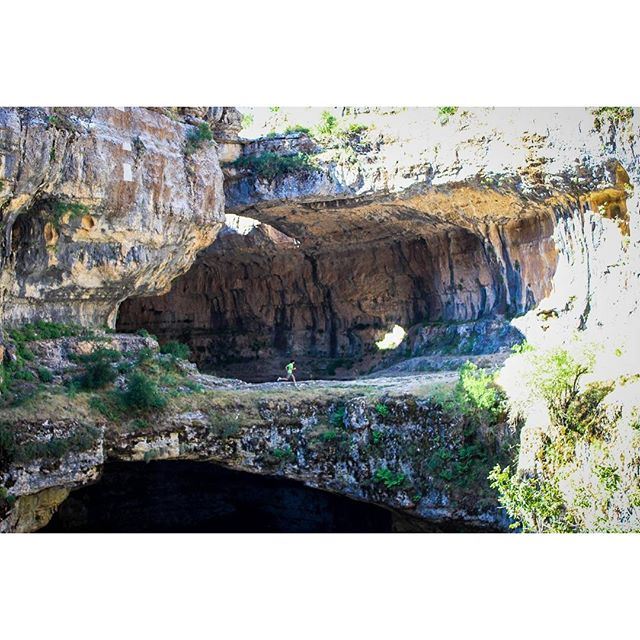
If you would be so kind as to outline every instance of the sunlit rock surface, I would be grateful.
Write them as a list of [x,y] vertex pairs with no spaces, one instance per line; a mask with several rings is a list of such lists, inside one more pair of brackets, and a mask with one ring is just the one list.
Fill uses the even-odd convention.
[[172,279],[189,268],[198,250],[211,244],[223,218],[224,201],[221,170],[215,145],[208,142],[190,153],[186,148],[187,138],[195,132],[197,123],[206,123],[210,130],[225,126],[226,112],[179,110],[175,114],[141,108],[0,108],[0,215],[2,234],[0,289],[0,314],[6,324],[38,319],[75,321],[88,326],[114,323],[118,304],[128,296],[156,293],[168,289]]
[[[574,288],[567,278],[566,266],[581,283],[589,278],[586,261],[606,227],[608,243],[629,246],[628,232],[638,222],[628,215],[635,201],[632,184],[638,172],[633,133],[638,117],[613,127],[597,121],[590,109],[461,109],[445,120],[433,109],[363,109],[355,121],[369,127],[348,144],[317,143],[300,134],[262,139],[245,145],[245,157],[259,157],[264,153],[312,153],[317,169],[266,178],[228,163],[225,167],[226,211],[254,221],[241,234],[232,224],[165,295],[125,301],[118,323],[125,331],[144,326],[163,340],[175,338],[188,341],[200,365],[231,375],[263,378],[276,375],[286,358],[297,357],[309,375],[322,375],[349,361],[353,373],[364,373],[377,363],[375,345],[396,324],[410,332],[398,351],[415,355],[441,350],[442,340],[429,328],[440,323],[462,325],[455,340],[448,340],[452,353],[479,353],[507,348],[526,332],[510,320],[538,308],[542,300]],[[492,322],[496,330],[467,341],[469,330],[479,320]]]

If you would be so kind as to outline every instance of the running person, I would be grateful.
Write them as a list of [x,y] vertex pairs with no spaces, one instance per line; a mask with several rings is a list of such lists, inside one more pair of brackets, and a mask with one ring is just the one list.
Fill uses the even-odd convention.
[[296,388],[298,387],[294,372],[296,368],[295,365],[295,361],[291,360],[286,366],[287,377],[278,377],[277,381],[288,381],[292,380]]

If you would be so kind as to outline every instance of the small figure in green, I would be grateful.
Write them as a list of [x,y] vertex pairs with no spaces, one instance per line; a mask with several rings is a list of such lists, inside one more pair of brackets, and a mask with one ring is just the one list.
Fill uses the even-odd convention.
[[297,382],[294,373],[295,369],[296,369],[295,365],[295,361],[291,360],[286,366],[287,377],[278,377],[277,381],[287,381],[292,380],[296,388],[298,388]]

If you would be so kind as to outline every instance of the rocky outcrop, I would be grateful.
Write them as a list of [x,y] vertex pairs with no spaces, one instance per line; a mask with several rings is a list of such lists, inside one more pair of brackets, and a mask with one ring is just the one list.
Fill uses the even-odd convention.
[[[93,348],[123,350],[117,369],[125,372],[133,369],[162,372],[157,382],[172,402],[153,414],[131,408],[117,417],[104,410],[113,392],[79,393],[69,398],[61,385],[75,379],[82,368],[76,355],[87,353],[85,338],[62,338],[32,346],[56,373],[44,396],[35,396],[26,415],[19,407],[5,412],[0,451],[0,485],[12,501],[0,501],[0,531],[29,531],[45,526],[57,507],[73,489],[98,481],[106,461],[148,462],[154,460],[210,461],[236,470],[297,480],[312,487],[383,506],[434,525],[452,528],[465,527],[494,530],[507,526],[485,479],[492,462],[500,460],[516,433],[502,422],[471,429],[464,416],[453,414],[429,396],[433,382],[449,380],[415,375],[411,385],[401,379],[336,383],[308,382],[296,390],[276,384],[255,385],[199,374],[192,366],[157,353],[148,338],[107,335],[93,342]],[[125,387],[124,373],[115,381],[116,389]]]
[[[86,326],[113,325],[119,303],[131,295],[144,295],[166,291],[174,278],[189,268],[199,250],[211,244],[222,221],[224,202],[221,171],[215,144],[200,138],[199,123],[214,132],[233,129],[233,110],[211,110],[170,113],[142,108],[28,108],[20,109],[0,109],[0,215],[2,234],[0,289],[0,317],[6,325],[37,319],[75,321]],[[186,145],[190,137],[197,141],[190,148]]]
[[[519,330],[509,328],[508,321],[533,309],[558,286],[558,254],[565,249],[562,230],[587,214],[611,223],[623,237],[629,230],[627,200],[631,192],[629,178],[616,153],[631,170],[636,167],[630,128],[623,127],[613,143],[604,130],[596,131],[593,114],[587,110],[464,110],[444,122],[430,109],[364,113],[375,125],[345,142],[313,141],[298,133],[245,144],[244,158],[259,158],[267,154],[312,154],[315,165],[263,177],[260,163],[224,166],[228,218],[247,220],[241,232],[233,222],[166,295],[126,300],[118,320],[121,330],[145,327],[163,339],[178,338],[190,344],[199,364],[211,370],[255,380],[275,375],[286,358],[295,357],[310,375],[326,375],[338,362],[350,361],[353,374],[367,371],[378,362],[376,343],[396,324],[411,332],[400,348],[403,354],[423,355],[429,340],[414,341],[420,324],[495,321],[506,341],[498,343],[493,333],[484,345],[476,338],[470,354],[511,345]],[[458,345],[469,344],[460,331]]]

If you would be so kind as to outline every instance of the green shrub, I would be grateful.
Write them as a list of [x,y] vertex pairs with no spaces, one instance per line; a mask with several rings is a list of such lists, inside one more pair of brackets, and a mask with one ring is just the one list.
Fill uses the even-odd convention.
[[13,378],[16,380],[31,381],[35,381],[35,376],[30,370],[26,369],[17,369],[13,374]]
[[147,347],[143,347],[138,351],[136,360],[139,365],[143,364],[151,360],[154,356],[154,352],[151,348]]
[[383,418],[388,416],[390,412],[390,411],[387,405],[381,402],[377,402],[375,406],[375,410],[378,415]]
[[4,515],[12,508],[15,503],[16,497],[10,494],[4,486],[0,486],[0,515]]
[[383,435],[384,435],[382,431],[373,429],[371,432],[372,444],[377,445],[381,443],[383,439]]
[[299,133],[307,135],[311,135],[311,129],[307,127],[297,124],[293,125],[287,126],[284,132],[285,135]]
[[8,333],[10,339],[14,342],[19,359],[30,361],[34,360],[34,354],[27,345],[28,342],[76,336],[83,334],[90,335],[90,332],[76,325],[41,321],[26,324],[18,328],[11,329]]
[[228,414],[220,412],[213,412],[209,414],[209,426],[211,431],[216,437],[225,438],[229,438],[236,437],[240,432],[241,428],[241,424],[237,416],[228,415]]
[[162,396],[154,382],[142,372],[135,372],[128,378],[126,389],[121,394],[121,398],[124,405],[131,409],[143,411],[155,409],[162,409],[166,404],[166,399]]
[[[81,203],[72,201],[65,199],[56,198],[49,201],[53,218],[53,222],[57,229],[59,228],[62,221],[62,217],[66,214],[69,214],[70,218],[77,218],[86,215],[90,211],[89,207]],[[60,323],[46,323],[50,325],[56,325]],[[62,337],[60,336],[50,336],[53,337]],[[62,327],[66,325],[58,325]]]
[[388,489],[401,488],[405,486],[407,482],[406,476],[400,472],[394,472],[385,467],[376,470],[373,477],[373,481],[377,483],[382,483]]
[[529,343],[526,340],[521,343],[511,346],[511,352],[515,354],[521,354],[529,352],[534,351],[534,347]]
[[484,371],[471,362],[466,362],[459,371],[459,379],[452,391],[444,394],[435,394],[434,399],[450,414],[462,416],[475,425],[484,424],[495,424],[506,417],[506,398],[504,392],[495,384],[494,375]]
[[317,127],[317,131],[320,136],[324,136],[329,137],[335,134],[338,130],[338,122],[337,118],[328,111],[324,111],[321,115],[321,122]]
[[38,375],[40,379],[43,383],[51,383],[53,380],[53,374],[47,367],[40,366],[38,369]]
[[142,418],[136,418],[133,422],[131,427],[135,430],[141,430],[149,428],[149,423],[146,419]]
[[289,445],[285,445],[285,446],[281,448],[277,448],[273,449],[272,454],[276,459],[283,461],[287,460],[291,460],[295,458],[293,451]]
[[14,432],[10,426],[4,424],[0,424],[0,469],[5,468],[15,459],[17,448]]
[[443,107],[438,107],[438,116],[440,120],[441,124],[445,124],[450,120],[448,119],[457,113],[458,107],[447,106]]
[[189,346],[183,343],[176,341],[170,341],[161,346],[160,351],[163,354],[168,354],[174,357],[179,359],[188,360],[191,354]]
[[302,153],[298,153],[291,155],[283,155],[273,152],[266,152],[256,156],[242,156],[230,164],[239,169],[246,169],[254,173],[257,177],[269,180],[282,176],[299,173],[308,173],[317,169],[309,155]]
[[480,442],[470,441],[453,450],[443,447],[437,448],[427,462],[427,468],[431,474],[448,483],[452,483],[458,486],[465,487],[478,480],[486,478],[488,458],[488,451]]
[[594,353],[586,349],[578,355],[574,355],[564,348],[558,348],[540,354],[532,353],[532,369],[526,381],[533,397],[540,397],[546,404],[552,424],[562,429],[574,431],[581,434],[596,434],[604,417],[601,401],[612,390],[612,386],[601,383],[589,386],[581,394],[580,387],[581,378],[592,370],[595,359]]
[[360,123],[351,123],[348,127],[347,132],[353,135],[359,135],[363,133],[363,132],[367,130],[367,125]]
[[189,132],[187,136],[187,140],[185,148],[185,151],[188,155],[193,153],[202,147],[205,143],[213,140],[213,134],[208,123],[202,122],[194,129]]
[[343,406],[339,406],[330,413],[329,420],[330,424],[334,427],[344,427],[344,421],[346,413],[346,408]]
[[603,125],[607,123],[611,126],[616,126],[633,118],[634,110],[632,107],[599,107],[592,110],[594,117],[594,126],[597,131],[601,130]]
[[519,477],[511,472],[510,466],[502,469],[496,464],[489,476],[490,486],[498,491],[501,503],[509,515],[514,521],[512,528],[521,527],[524,532],[572,532],[575,528],[572,518],[568,516],[562,494],[556,484],[536,477]]
[[332,442],[338,439],[341,434],[337,430],[331,429],[324,432],[320,435],[320,439],[324,442]]
[[120,358],[121,354],[114,350],[101,348],[95,350],[90,354],[79,356],[78,359],[85,364],[85,371],[77,380],[79,388],[83,390],[91,390],[100,389],[116,380],[116,372],[112,364],[116,360]]
[[595,471],[596,475],[608,494],[611,495],[617,491],[622,480],[617,467],[609,465],[595,465]]

